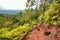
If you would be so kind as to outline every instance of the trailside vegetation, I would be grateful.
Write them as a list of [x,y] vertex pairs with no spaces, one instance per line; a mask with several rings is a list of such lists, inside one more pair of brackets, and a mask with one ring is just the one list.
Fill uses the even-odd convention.
[[[21,40],[31,31],[35,28],[36,28],[37,21],[38,22],[40,22],[40,24],[44,24],[48,26],[49,25],[54,25],[55,26],[60,25],[60,0],[27,0],[26,7],[27,8],[23,11],[18,12],[17,15],[4,15],[6,14],[0,15],[0,40]],[[36,6],[34,10],[33,6]]]

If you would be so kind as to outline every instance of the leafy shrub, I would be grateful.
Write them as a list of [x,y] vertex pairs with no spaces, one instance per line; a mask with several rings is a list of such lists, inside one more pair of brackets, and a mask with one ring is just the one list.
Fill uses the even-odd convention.
[[30,31],[34,28],[35,28],[35,27],[29,24],[24,24],[24,25],[12,30],[8,32],[3,34],[4,35],[1,34],[0,38],[11,39],[12,40],[16,40],[20,39],[20,40]]
[[[59,25],[60,25],[60,3],[56,2],[52,5],[51,5],[47,11],[45,11],[44,16],[42,16],[43,14],[39,17],[40,22],[42,22],[42,20],[44,24],[52,25],[56,25],[54,26]],[[44,18],[43,20],[41,19]]]
[[8,28],[4,28],[0,29],[0,37],[4,35],[5,33],[9,32],[10,29]]

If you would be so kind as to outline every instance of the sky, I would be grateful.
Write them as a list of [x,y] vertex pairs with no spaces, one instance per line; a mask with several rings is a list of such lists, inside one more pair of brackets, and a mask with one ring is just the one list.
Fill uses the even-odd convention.
[[22,10],[26,8],[26,1],[28,0],[0,0],[0,8],[3,8],[7,10],[9,9],[10,10],[21,10],[22,8]]

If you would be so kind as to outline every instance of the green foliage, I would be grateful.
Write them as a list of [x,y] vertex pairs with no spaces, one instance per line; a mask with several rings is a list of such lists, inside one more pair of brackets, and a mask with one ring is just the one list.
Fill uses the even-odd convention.
[[0,29],[0,39],[1,37],[2,36],[6,33],[9,32],[10,29],[8,28],[4,28]]
[[42,25],[43,21],[43,14],[39,14],[41,15],[38,17],[38,19]]
[[[43,21],[44,22],[44,24],[48,24],[49,25],[50,24],[50,25],[52,24],[52,25],[55,25],[56,26],[56,25],[60,25],[60,3],[56,2],[54,4],[49,7],[49,9],[47,11],[45,11],[44,16],[41,15],[39,19],[40,19],[41,22]],[[43,17],[44,19],[42,20],[42,18],[41,17]],[[41,21],[42,20],[42,21]]]
[[[29,9],[27,10],[25,10],[24,13],[20,14],[22,13],[17,13],[20,15],[17,15],[17,19],[21,20],[20,21],[20,24],[28,23],[34,19],[35,21],[37,19],[40,14],[37,10],[33,10]],[[38,13],[37,14],[37,12],[38,12]]]
[[0,16],[0,28],[5,28],[9,27],[9,25],[14,23],[15,19],[16,16],[12,15],[2,14]]
[[[25,9],[23,12],[20,12],[17,14],[17,16],[12,16],[12,15],[0,15],[0,27],[1,29],[0,29],[0,40],[22,40],[22,38],[24,38],[25,35],[27,35],[27,34],[29,31],[32,31],[32,29],[34,29],[36,27],[36,23],[37,21],[40,21],[41,24],[46,24],[46,25],[55,25],[56,26],[56,25],[60,25],[60,3],[59,2],[60,2],[59,0],[57,0],[57,1],[56,0],[45,0],[45,1],[44,0],[38,1],[38,0],[29,0],[27,1],[28,4],[27,4],[27,7],[29,7],[29,9]],[[37,7],[35,9],[30,9],[30,8],[32,8],[32,6],[34,6],[34,5]],[[38,2],[42,4],[38,4]],[[43,4],[42,2],[44,2]],[[36,5],[37,3],[38,5]],[[56,1],[56,2],[55,1]],[[31,3],[31,4],[30,4]],[[44,4],[44,5],[43,5]],[[39,6],[38,6],[39,5]]]
[[33,25],[36,25],[36,20],[32,20],[30,23]]
[[[7,33],[2,34],[1,33],[0,38],[2,38],[10,39],[13,40],[11,39],[16,40],[14,39],[18,40],[19,39],[20,40],[30,31],[36,27],[29,24],[24,24],[24,25],[12,30],[8,32],[6,30]],[[4,28],[3,31],[5,31]],[[1,30],[0,32],[2,32]]]

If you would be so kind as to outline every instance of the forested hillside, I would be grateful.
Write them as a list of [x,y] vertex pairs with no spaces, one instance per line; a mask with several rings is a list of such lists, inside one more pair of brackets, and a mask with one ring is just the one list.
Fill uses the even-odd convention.
[[0,9],[0,14],[5,14],[16,15],[19,11],[23,11],[21,10],[10,10]]
[[[47,26],[51,25],[52,27],[52,25],[55,26],[59,26],[60,29],[60,0],[27,0],[26,7],[27,8],[23,11],[18,12],[17,15],[13,15],[3,14],[0,15],[0,40],[23,40],[24,37],[30,32],[34,29],[38,27],[37,26],[38,23],[42,25],[43,24]],[[31,7],[36,6],[36,8],[35,9]]]

